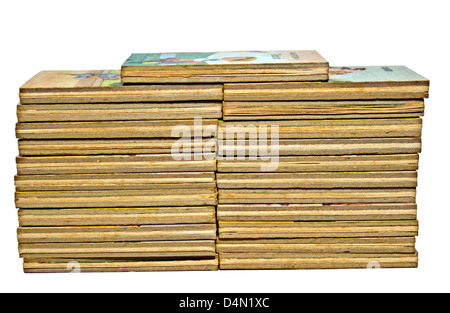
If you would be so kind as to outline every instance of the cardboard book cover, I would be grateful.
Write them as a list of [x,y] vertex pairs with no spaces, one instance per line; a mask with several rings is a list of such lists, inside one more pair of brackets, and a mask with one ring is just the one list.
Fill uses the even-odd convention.
[[373,99],[422,99],[428,97],[429,87],[429,80],[410,69],[404,66],[368,66],[352,67],[342,66],[342,67],[329,67],[329,80],[325,82],[265,82],[243,83],[228,83],[224,85],[224,101],[252,101],[289,100],[350,100]]
[[45,104],[58,103],[92,103],[123,102],[168,101],[213,100],[222,100],[222,85],[216,84],[184,84],[142,85],[126,86],[122,83],[120,75],[120,70],[86,70],[84,71],[60,70],[58,71],[42,71],[38,73],[21,86],[19,93],[21,103],[26,104],[47,103]]
[[362,66],[358,67],[352,66],[330,67],[329,72],[329,83],[377,83],[379,82],[392,83],[398,82],[401,83],[412,83],[424,85],[429,85],[429,80],[406,66],[396,66]]
[[316,50],[286,50],[284,51],[229,51],[225,52],[163,53],[134,53],[122,64],[122,79],[123,83],[158,82],[199,82],[262,81],[317,80],[328,80],[328,63]]

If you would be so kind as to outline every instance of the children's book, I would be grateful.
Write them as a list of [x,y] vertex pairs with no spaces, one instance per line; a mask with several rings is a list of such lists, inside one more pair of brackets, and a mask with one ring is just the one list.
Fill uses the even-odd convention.
[[328,63],[316,50],[302,50],[298,51],[233,51],[223,52],[193,53],[134,53],[123,63],[121,75],[123,83],[172,83],[221,82],[248,82],[271,81],[324,81],[328,79]]

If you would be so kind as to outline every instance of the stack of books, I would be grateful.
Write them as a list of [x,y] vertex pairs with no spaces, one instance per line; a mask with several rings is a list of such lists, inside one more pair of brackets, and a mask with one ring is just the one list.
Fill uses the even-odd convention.
[[46,71],[39,73],[21,87],[16,131],[20,154],[17,158],[16,197],[19,220],[18,237],[25,272],[194,270],[416,267],[419,263],[414,239],[418,234],[416,192],[424,103],[429,91],[429,80],[403,66],[331,67],[317,51],[249,51],[237,52],[132,54],[118,70],[92,71]]
[[418,157],[421,147],[422,116],[424,112],[424,100],[428,95],[428,80],[403,66],[370,66],[366,67],[330,67],[328,82],[282,82],[224,83],[223,121],[219,123],[219,154],[217,180],[219,199],[217,214],[219,232],[217,246],[221,269],[355,268],[368,267],[417,267],[418,257],[415,247],[415,237],[418,233],[416,197]]
[[117,271],[210,270],[217,270],[218,262],[215,250],[216,228],[215,206],[217,202],[215,175],[216,165],[216,143],[214,139],[218,121],[222,114],[223,85],[217,84],[203,85],[189,84],[125,86],[121,81],[120,71],[46,71],[38,73],[20,88],[20,103],[17,107],[18,120],[16,134],[19,141],[19,153],[15,180],[19,225],[18,232],[19,252],[24,261],[24,272]]

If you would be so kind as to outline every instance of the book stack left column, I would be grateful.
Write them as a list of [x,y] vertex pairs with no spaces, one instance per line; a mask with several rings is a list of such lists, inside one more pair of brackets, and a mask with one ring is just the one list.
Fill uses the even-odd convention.
[[215,176],[216,164],[215,152],[217,124],[222,115],[222,85],[178,84],[122,85],[119,71],[41,71],[20,88],[20,103],[17,107],[18,121],[16,131],[20,152],[17,158],[16,193],[15,198],[19,221],[17,235],[25,272],[124,271],[218,270],[218,263],[215,249],[217,196]]

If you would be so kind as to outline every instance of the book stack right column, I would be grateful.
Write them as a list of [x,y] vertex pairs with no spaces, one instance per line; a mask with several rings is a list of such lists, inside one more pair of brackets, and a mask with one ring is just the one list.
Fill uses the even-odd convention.
[[421,149],[422,116],[424,112],[424,98],[428,98],[429,80],[403,66],[370,66],[366,67],[330,67],[328,82],[282,82],[224,83],[223,121],[219,122],[219,154],[217,168],[218,205],[217,209],[218,231],[217,249],[220,269],[297,269],[320,268],[413,267],[418,265],[418,256],[415,246],[415,238],[418,234],[416,195],[418,162]]

